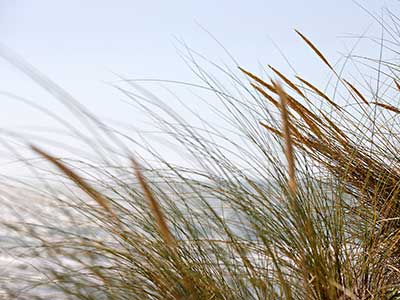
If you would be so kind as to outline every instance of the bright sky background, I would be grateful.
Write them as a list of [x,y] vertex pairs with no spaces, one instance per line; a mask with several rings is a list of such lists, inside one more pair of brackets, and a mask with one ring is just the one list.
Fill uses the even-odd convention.
[[[334,62],[355,40],[340,38],[347,34],[361,34],[374,20],[352,0],[246,0],[159,1],[115,0],[111,1],[99,0],[0,0],[0,41],[15,51],[39,70],[58,83],[101,117],[134,124],[138,117],[121,101],[123,97],[107,84],[117,79],[113,72],[128,78],[154,78],[187,81],[194,81],[194,76],[176,51],[183,48],[177,40],[184,40],[187,45],[217,62],[231,63],[220,47],[201,27],[206,28],[228,49],[243,66],[254,71],[269,63],[284,69],[288,66],[272,42],[277,44],[298,70],[308,74],[318,80],[318,75],[323,66],[292,30],[296,28],[305,34]],[[34,84],[27,77],[4,60],[0,60],[0,90],[26,97],[57,112],[62,112],[60,105]],[[41,115],[25,105],[0,95],[1,106],[0,115],[0,128],[13,128],[39,126],[51,126]],[[395,8],[399,1],[358,0],[359,4],[378,15],[382,7]]]

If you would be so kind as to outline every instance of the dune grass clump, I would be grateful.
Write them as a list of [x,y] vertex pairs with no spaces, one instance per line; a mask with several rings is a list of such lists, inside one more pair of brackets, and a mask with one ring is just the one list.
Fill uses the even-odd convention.
[[[59,157],[40,145],[29,144],[30,149],[49,166],[58,186],[44,179],[28,192],[51,204],[46,211],[25,214],[2,223],[5,232],[20,237],[24,242],[8,248],[7,252],[22,263],[23,269],[13,270],[1,276],[1,286],[7,299],[302,299],[395,299],[400,293],[400,255],[399,188],[400,176],[398,156],[399,136],[397,95],[400,90],[397,65],[388,60],[368,60],[368,66],[378,74],[372,82],[377,88],[365,86],[346,78],[303,33],[296,32],[332,75],[333,92],[326,91],[297,74],[293,80],[270,65],[271,77],[267,80],[242,66],[234,73],[213,65],[235,85],[232,94],[193,59],[194,52],[189,50],[187,57],[204,84],[201,89],[212,92],[225,108],[216,112],[235,129],[234,136],[197,115],[203,126],[198,128],[186,122],[136,82],[126,80],[128,87],[118,87],[124,95],[148,112],[158,125],[192,160],[194,167],[183,167],[168,162],[155,149],[142,144],[152,158],[150,162],[133,151],[132,146],[137,141],[101,122],[79,106],[55,84],[24,67],[25,72],[69,106],[94,136],[84,142],[103,158],[95,162]],[[383,29],[398,38],[397,32],[385,22]],[[44,172],[30,163],[33,170]],[[393,51],[395,39],[389,49]]]

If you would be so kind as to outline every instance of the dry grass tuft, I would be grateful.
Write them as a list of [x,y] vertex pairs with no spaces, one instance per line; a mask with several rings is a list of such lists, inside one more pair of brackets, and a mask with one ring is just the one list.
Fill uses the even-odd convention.
[[[396,299],[400,293],[400,177],[398,103],[398,71],[392,59],[368,60],[374,72],[376,91],[369,86],[358,89],[354,84],[344,79],[323,54],[305,35],[296,31],[302,39],[327,66],[336,82],[323,89],[298,75],[293,80],[272,66],[269,72],[283,81],[265,80],[242,67],[238,76],[211,62],[211,66],[236,83],[232,92],[194,60],[197,54],[189,49],[188,62],[204,82],[201,91],[216,93],[209,107],[226,122],[227,128],[213,124],[187,106],[187,110],[200,122],[200,126],[186,122],[156,96],[134,82],[126,82],[128,87],[118,89],[148,115],[169,141],[173,141],[190,160],[191,167],[182,167],[169,162],[145,141],[140,143],[128,135],[106,126],[85,111],[78,115],[94,135],[93,151],[104,155],[92,164],[75,163],[68,164],[35,146],[30,147],[100,206],[97,210],[77,193],[60,192],[63,198],[46,187],[45,194],[56,208],[65,208],[62,212],[44,214],[31,211],[28,219],[11,205],[18,221],[2,223],[3,228],[25,242],[11,249],[17,258],[34,257],[31,264],[24,267],[34,271],[35,276],[22,276],[22,285],[14,286],[19,276],[12,276],[13,280],[0,280],[10,299],[131,300],[212,300],[255,300],[284,299],[303,300]],[[154,162],[144,172],[129,150],[142,145]],[[222,101],[221,108],[215,104],[215,98]],[[86,171],[90,181],[79,175]],[[80,108],[74,103],[74,114]],[[132,183],[132,167],[136,180]],[[40,79],[42,85],[51,81]],[[241,83],[240,76],[248,80]],[[390,15],[392,21],[399,20]]]

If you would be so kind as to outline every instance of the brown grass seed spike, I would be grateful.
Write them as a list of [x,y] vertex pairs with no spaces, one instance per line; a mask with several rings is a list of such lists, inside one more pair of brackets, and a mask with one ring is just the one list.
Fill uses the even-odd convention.
[[149,204],[150,208],[155,219],[161,235],[167,245],[171,248],[176,248],[177,243],[175,239],[168,228],[166,220],[159,204],[149,186],[140,169],[140,165],[136,161],[135,159],[131,158],[132,165],[137,179],[144,193],[144,195]]
[[287,108],[288,96],[279,83],[274,83],[280,99],[281,103],[282,127],[285,143],[285,152],[287,160],[288,166],[288,170],[289,180],[288,184],[290,193],[294,195],[296,190],[295,167],[294,151],[293,146],[292,137],[290,131],[290,121],[288,112]]

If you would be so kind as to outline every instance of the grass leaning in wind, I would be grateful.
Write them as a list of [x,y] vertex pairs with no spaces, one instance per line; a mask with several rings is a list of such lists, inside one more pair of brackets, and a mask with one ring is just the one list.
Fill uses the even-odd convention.
[[291,194],[294,196],[296,191],[295,167],[292,138],[290,130],[290,121],[287,108],[288,99],[287,98],[287,94],[285,93],[280,85],[275,83],[275,89],[277,92],[280,99],[280,104],[282,119],[282,129],[284,134],[285,144],[285,152],[288,164],[288,178],[289,176],[288,186]]
[[[400,286],[398,242],[400,238],[398,217],[399,175],[395,153],[398,146],[395,120],[385,113],[397,114],[396,104],[379,99],[372,100],[342,76],[322,53],[303,33],[297,33],[335,76],[342,93],[346,93],[353,103],[341,103],[298,74],[296,83],[276,68],[270,67],[273,74],[283,82],[281,86],[276,79],[269,82],[243,68],[239,68],[246,78],[222,70],[236,85],[237,94],[229,94],[212,74],[205,72],[193,57],[194,53],[189,50],[186,57],[205,84],[204,88],[215,93],[225,106],[226,112],[222,116],[232,122],[245,145],[235,141],[218,128],[206,122],[202,130],[186,123],[158,101],[155,96],[134,84],[129,85],[135,91],[121,90],[128,98],[136,101],[162,129],[188,152],[200,167],[190,169],[173,165],[159,156],[154,148],[148,149],[162,167],[141,169],[130,153],[126,153],[127,166],[95,165],[85,177],[81,166],[68,164],[37,147],[31,149],[60,171],[56,178],[61,181],[64,175],[95,202],[69,207],[96,230],[93,235],[76,231],[84,224],[71,213],[72,228],[64,229],[61,222],[50,223],[34,216],[32,222],[5,224],[8,228],[37,241],[33,251],[46,265],[36,267],[42,271],[32,282],[25,280],[26,289],[19,291],[10,286],[5,288],[17,299],[48,299],[49,295],[36,294],[39,286],[47,287],[62,299],[316,299],[381,299],[392,296]],[[90,116],[91,128],[95,132],[108,129]],[[104,145],[105,160],[109,163],[116,154]],[[106,133],[124,149],[129,149],[128,142]],[[82,195],[75,193],[65,196],[72,203]],[[374,108],[382,110],[380,114],[371,114]],[[391,83],[398,87],[396,77]]]

